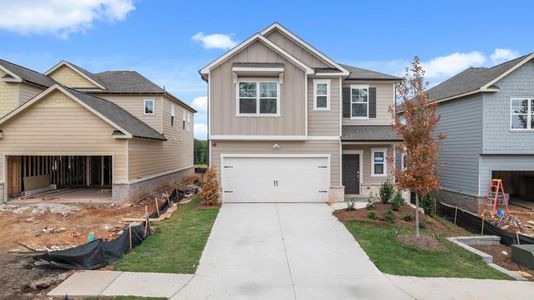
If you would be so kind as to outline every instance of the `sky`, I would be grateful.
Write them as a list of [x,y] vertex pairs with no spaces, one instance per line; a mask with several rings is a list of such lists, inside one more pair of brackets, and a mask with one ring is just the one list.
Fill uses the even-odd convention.
[[204,139],[206,135],[206,106],[207,84],[201,80],[198,70],[256,32],[260,31],[274,22],[278,22],[333,59],[338,62],[400,76],[416,54],[421,58],[430,85],[434,85],[469,67],[489,67],[534,51],[534,24],[531,13],[534,9],[534,1],[477,1],[417,1],[413,0],[333,1],[221,1],[107,0],[0,0],[0,58],[43,72],[64,59],[93,72],[112,70],[136,70],[198,110],[195,119],[195,137]]

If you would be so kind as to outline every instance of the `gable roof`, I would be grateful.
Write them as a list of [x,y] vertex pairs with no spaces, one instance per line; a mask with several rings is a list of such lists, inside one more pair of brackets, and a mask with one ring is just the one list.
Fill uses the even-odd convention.
[[101,89],[105,89],[105,87],[94,75],[94,74],[82,68],[67,61],[63,60],[44,73],[45,75],[49,76],[55,71],[61,68],[61,67],[65,67],[69,68],[74,71],[87,80],[96,86]]
[[350,75],[345,79],[350,80],[387,80],[400,81],[403,79],[402,78],[366,69],[351,66],[343,64],[340,65],[342,66],[350,72]]
[[[100,98],[65,87],[59,84],[54,85],[10,112],[0,119],[0,125],[4,123],[25,109],[57,89],[80,104],[126,135],[126,137],[135,137],[162,140],[166,140],[165,136],[161,134],[119,106],[107,100]],[[114,137],[117,134],[113,133]]]
[[0,66],[4,69],[15,78],[21,81],[27,82],[38,85],[44,87],[49,87],[56,83],[55,81],[49,77],[38,72],[22,66],[0,59]]
[[461,72],[447,80],[431,88],[427,92],[430,101],[444,101],[482,92],[495,92],[499,90],[494,84],[522,65],[534,58],[534,52],[503,63],[490,68],[481,67],[477,68],[469,68]]

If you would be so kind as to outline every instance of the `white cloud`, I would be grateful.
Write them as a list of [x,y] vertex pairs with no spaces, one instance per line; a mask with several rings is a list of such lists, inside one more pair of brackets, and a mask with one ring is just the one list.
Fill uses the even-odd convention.
[[490,56],[491,61],[495,64],[499,64],[506,61],[514,59],[520,56],[520,55],[517,51],[509,49],[497,48]]
[[206,112],[207,110],[207,96],[201,96],[193,99],[192,104],[193,108],[194,108],[199,112]]
[[207,125],[203,123],[198,123],[194,124],[194,132],[195,138],[205,140],[207,137]]
[[211,34],[207,35],[202,32],[199,32],[193,36],[192,40],[197,42],[201,42],[203,47],[206,49],[216,48],[221,49],[228,49],[232,48],[237,45],[237,42],[233,40],[231,36],[226,34]]
[[113,22],[124,20],[128,13],[134,9],[133,0],[43,0],[36,1],[30,0],[19,0],[17,1],[0,1],[2,8],[0,11],[0,29],[25,34],[33,33],[42,34],[55,34],[61,37],[66,38],[69,34],[77,32],[82,32],[92,27],[93,23],[98,20]]
[[431,61],[422,62],[422,65],[426,72],[425,76],[432,78],[450,76],[454,75],[465,69],[469,67],[475,67],[484,65],[487,59],[485,55],[477,51],[474,51],[466,53],[457,52],[444,56],[440,56],[430,60]]

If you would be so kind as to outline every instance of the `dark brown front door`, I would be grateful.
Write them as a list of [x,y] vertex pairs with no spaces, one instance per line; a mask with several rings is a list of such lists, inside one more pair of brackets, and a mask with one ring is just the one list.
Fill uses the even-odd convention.
[[342,180],[345,187],[345,194],[360,194],[360,177],[359,170],[360,168],[359,163],[360,157],[359,159],[359,154],[342,154]]

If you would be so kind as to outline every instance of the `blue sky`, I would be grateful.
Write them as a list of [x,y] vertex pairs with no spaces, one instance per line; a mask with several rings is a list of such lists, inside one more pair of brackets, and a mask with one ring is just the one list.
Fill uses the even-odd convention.
[[232,46],[277,21],[332,58],[339,62],[399,75],[414,55],[419,55],[424,63],[430,83],[435,84],[470,66],[490,66],[526,53],[534,52],[534,25],[531,14],[534,9],[534,1],[274,1],[223,1],[99,0],[0,0],[0,57],[40,71],[45,71],[64,58],[93,72],[108,70],[137,70],[199,110],[196,118],[195,135],[204,139],[206,122],[205,105],[206,85],[197,73],[200,68],[225,52]]

